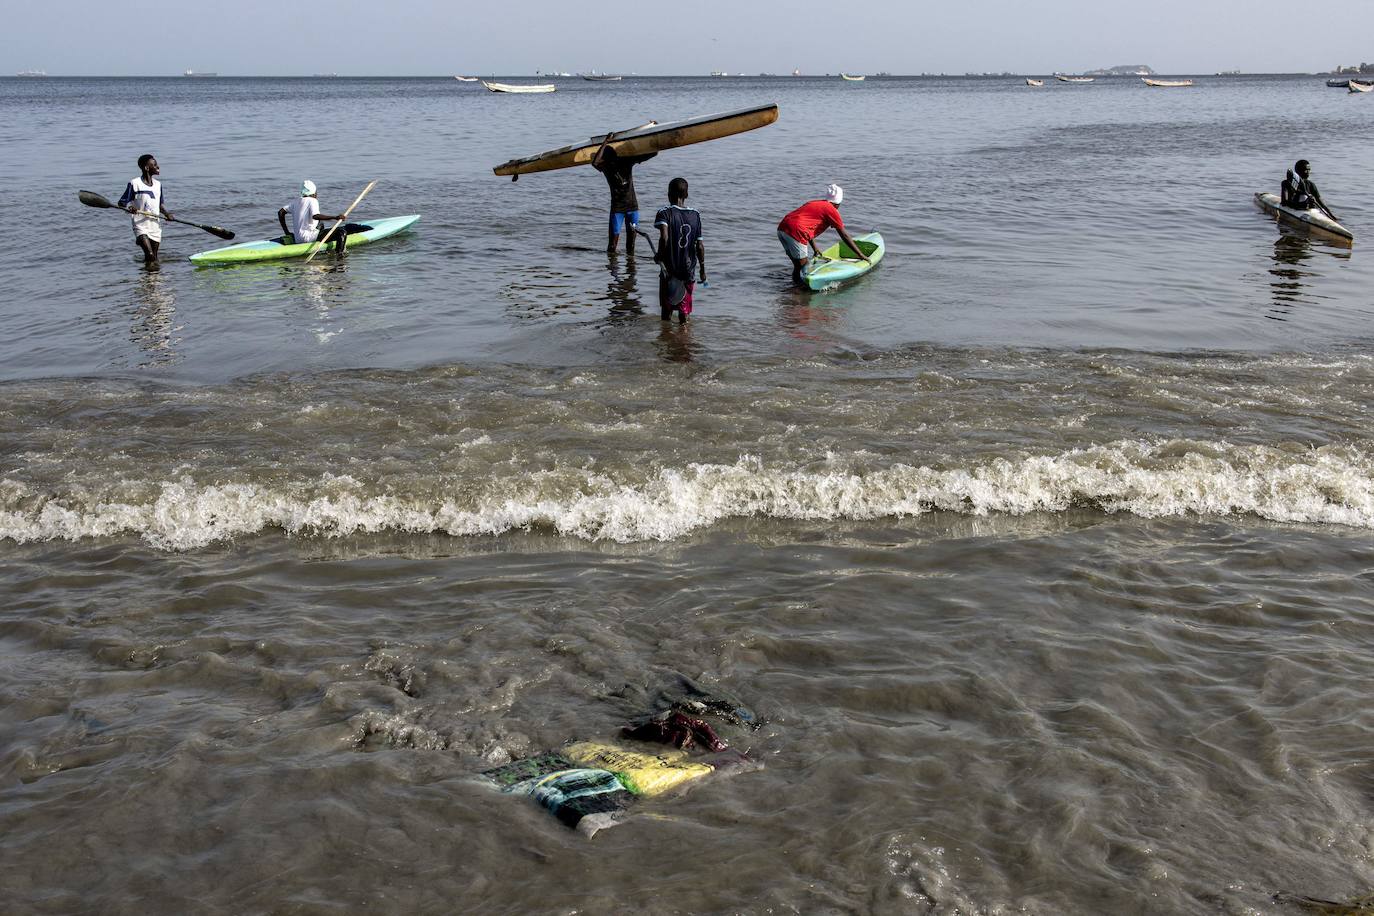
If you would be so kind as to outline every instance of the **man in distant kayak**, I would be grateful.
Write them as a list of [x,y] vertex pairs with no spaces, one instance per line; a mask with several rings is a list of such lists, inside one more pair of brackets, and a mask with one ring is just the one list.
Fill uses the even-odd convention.
[[143,251],[145,265],[152,266],[157,264],[161,237],[161,224],[158,217],[171,218],[172,214],[163,208],[162,186],[156,176],[160,174],[159,164],[152,154],[144,154],[136,160],[142,174],[129,182],[123,194],[118,201],[118,206],[133,214],[132,225],[136,243]]
[[1281,188],[1281,205],[1295,209],[1302,210],[1319,209],[1333,220],[1338,220],[1322,200],[1316,185],[1310,179],[1311,169],[1308,160],[1300,160],[1295,163],[1294,169],[1288,172]]
[[[315,185],[311,180],[303,180],[299,199],[278,210],[278,217],[284,234],[290,237],[293,243],[312,243],[322,238],[329,231],[324,224],[344,219],[343,215],[321,215]],[[331,243],[337,241],[336,251],[339,255],[345,253],[347,235],[368,231],[371,227],[362,224],[348,223],[338,227],[330,239]]]
[[591,164],[605,176],[611,195],[610,216],[607,252],[611,253],[617,249],[620,234],[624,231],[627,222],[630,227],[625,240],[628,255],[634,253],[636,231],[639,222],[638,203],[633,181],[632,172],[635,166],[657,155],[653,153],[632,157],[621,157],[608,145],[611,135],[607,134]]
[[779,240],[793,264],[793,282],[804,287],[802,273],[813,252],[818,258],[821,252],[815,243],[815,237],[832,227],[845,244],[865,261],[870,260],[846,231],[838,209],[843,199],[843,190],[840,186],[831,184],[826,190],[825,198],[810,201],[785,216],[778,225]]
[[692,311],[694,287],[693,273],[697,272],[702,283],[706,282],[705,254],[699,212],[685,206],[688,195],[688,182],[679,176],[671,181],[668,188],[669,206],[657,211],[654,225],[659,231],[659,242],[655,259],[661,264],[659,296],[662,321],[670,321],[674,310],[678,311],[680,324],[686,324]]

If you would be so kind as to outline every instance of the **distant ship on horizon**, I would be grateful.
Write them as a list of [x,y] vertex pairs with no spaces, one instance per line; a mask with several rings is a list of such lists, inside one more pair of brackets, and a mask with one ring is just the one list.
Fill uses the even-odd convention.
[[27,70],[19,71],[16,75],[19,77],[46,77],[47,75],[46,71],[40,70]]
[[194,71],[189,69],[184,71],[183,76],[186,77],[200,78],[205,77],[216,77],[219,75],[215,72],[199,71]]

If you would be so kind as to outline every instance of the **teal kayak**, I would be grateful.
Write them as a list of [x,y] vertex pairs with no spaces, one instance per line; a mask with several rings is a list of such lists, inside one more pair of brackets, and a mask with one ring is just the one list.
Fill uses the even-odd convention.
[[[310,243],[283,244],[280,237],[243,243],[198,253],[190,256],[190,261],[197,265],[221,265],[300,257],[306,256],[314,245]],[[346,249],[351,250],[358,246],[389,237],[405,230],[421,218],[418,214],[375,220],[360,220],[356,222],[371,227],[365,232],[349,235]],[[323,246],[323,251],[333,251],[337,244],[332,241]]]
[[810,289],[819,290],[829,288],[866,274],[881,261],[885,252],[885,242],[877,231],[853,236],[860,249],[870,260],[866,262],[860,258],[843,243],[837,243],[822,251],[820,257],[813,259],[801,274]]

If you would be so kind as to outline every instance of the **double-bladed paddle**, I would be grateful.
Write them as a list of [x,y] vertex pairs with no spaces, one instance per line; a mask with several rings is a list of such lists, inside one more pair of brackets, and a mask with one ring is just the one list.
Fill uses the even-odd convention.
[[219,227],[201,224],[182,219],[173,218],[147,212],[128,209],[111,202],[103,196],[93,192],[82,190],[77,193],[81,203],[90,207],[102,209],[114,209],[131,214],[149,217],[187,225],[207,232],[225,240],[232,240],[235,236],[235,232]]

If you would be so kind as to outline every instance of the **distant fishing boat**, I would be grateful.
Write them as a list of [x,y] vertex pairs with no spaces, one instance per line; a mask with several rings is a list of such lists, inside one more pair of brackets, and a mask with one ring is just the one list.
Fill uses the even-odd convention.
[[19,77],[28,77],[32,78],[41,77],[46,77],[47,73],[42,70],[23,70],[15,74]]
[[842,80],[848,81],[859,82],[866,80],[864,75],[853,76],[843,73],[840,74]]
[[185,77],[200,78],[210,78],[219,76],[216,72],[198,71],[194,71],[189,69],[184,71],[183,76]]
[[1349,92],[1354,93],[1366,93],[1374,91],[1374,85],[1368,85],[1352,79],[1349,83]]
[[1026,85],[1032,87],[1044,87],[1044,80],[1028,78],[1024,81]]
[[550,93],[556,91],[556,86],[552,84],[505,84],[481,80],[482,85],[488,90],[493,92],[523,94]]
[[1092,83],[1096,79],[1093,77],[1078,77],[1072,76],[1056,75],[1056,80],[1067,83],[1080,84]]
[[473,77],[455,76],[454,78],[459,81],[466,82],[475,82],[479,81],[477,77]]
[[599,74],[594,70],[588,73],[579,74],[584,80],[593,81],[618,81],[622,80],[622,76],[618,75]]
[[1332,88],[1348,88],[1351,82],[1351,79],[1328,79],[1326,82],[1326,86]]
[[1190,87],[1194,85],[1193,80],[1157,80],[1146,78],[1141,79],[1148,87],[1165,88],[1175,88]]

